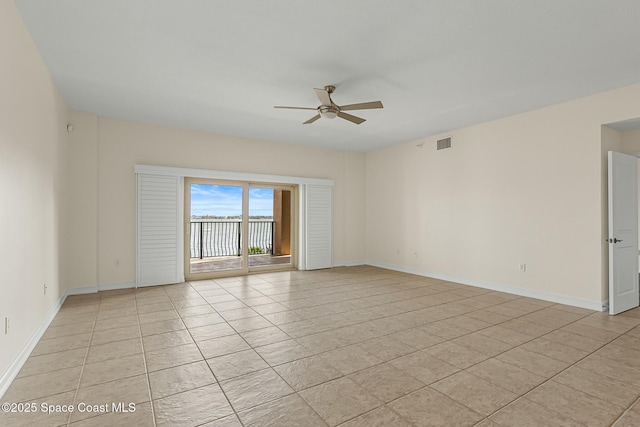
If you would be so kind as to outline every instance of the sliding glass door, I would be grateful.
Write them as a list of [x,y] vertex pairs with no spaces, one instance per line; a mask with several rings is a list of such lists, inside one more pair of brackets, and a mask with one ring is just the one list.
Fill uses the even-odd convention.
[[248,260],[249,268],[253,269],[272,266],[292,266],[291,240],[292,220],[292,188],[268,186],[260,187],[249,187],[249,255]]
[[189,280],[244,274],[255,269],[288,268],[293,266],[292,248],[293,212],[292,205],[295,194],[293,187],[266,185],[254,186],[246,182],[216,181],[196,179],[185,179],[185,211],[188,222],[185,226],[185,274]]
[[188,231],[189,259],[188,270],[189,276],[226,271],[231,272],[242,272],[246,266],[246,261],[243,255],[243,242],[244,194],[246,190],[242,184],[237,185],[199,182],[188,182],[186,194],[189,198],[189,227]]

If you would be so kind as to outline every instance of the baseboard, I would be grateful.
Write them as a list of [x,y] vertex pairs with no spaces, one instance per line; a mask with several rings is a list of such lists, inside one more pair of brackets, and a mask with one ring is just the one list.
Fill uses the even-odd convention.
[[[0,401],[17,375],[35,347],[42,337],[60,309],[66,300],[67,296],[71,294],[68,288],[62,295],[54,306],[47,313],[36,330],[32,335],[19,354],[5,371],[0,378]],[[71,288],[75,289],[79,288]]]
[[115,282],[113,283],[100,284],[96,287],[98,291],[104,291],[113,290],[124,289],[135,288],[137,283],[133,282]]
[[94,286],[73,287],[66,290],[67,295],[77,295],[94,293],[98,292],[98,287],[94,285]]
[[356,261],[339,261],[333,262],[332,266],[335,267],[350,267],[357,266],[366,265],[366,262],[363,260],[360,260]]
[[566,305],[598,311],[604,311],[605,303],[608,307],[608,301],[595,301],[561,295],[496,283],[478,280],[457,277],[434,273],[406,267],[374,261],[367,261],[366,264],[377,267],[427,277],[438,279],[491,290],[508,293],[521,296],[533,298]]

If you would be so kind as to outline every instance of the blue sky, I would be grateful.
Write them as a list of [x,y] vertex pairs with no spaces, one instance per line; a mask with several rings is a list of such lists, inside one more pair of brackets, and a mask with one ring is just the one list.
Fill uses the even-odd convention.
[[[223,216],[238,216],[242,214],[242,187],[205,184],[191,184],[191,215],[198,216],[206,215]],[[249,216],[273,216],[273,190],[268,188],[249,188]]]

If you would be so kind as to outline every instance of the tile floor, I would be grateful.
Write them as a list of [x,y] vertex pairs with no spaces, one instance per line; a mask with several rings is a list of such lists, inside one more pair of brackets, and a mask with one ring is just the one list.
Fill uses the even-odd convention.
[[[281,272],[69,297],[1,401],[36,403],[35,413],[0,413],[0,426],[89,426],[338,426],[556,426],[639,426],[640,418],[640,309],[617,316],[365,266],[308,272]],[[115,411],[112,404],[134,405],[135,412]],[[54,405],[73,405],[74,413]],[[49,414],[42,411],[42,404],[54,411]]]

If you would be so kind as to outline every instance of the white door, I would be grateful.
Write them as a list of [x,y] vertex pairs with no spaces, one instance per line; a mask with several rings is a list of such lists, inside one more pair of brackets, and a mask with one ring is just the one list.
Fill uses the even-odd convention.
[[638,161],[636,157],[620,153],[608,151],[608,186],[609,208],[609,313],[613,315],[639,306],[640,294],[638,284],[639,275],[638,266],[638,186],[637,181]]

